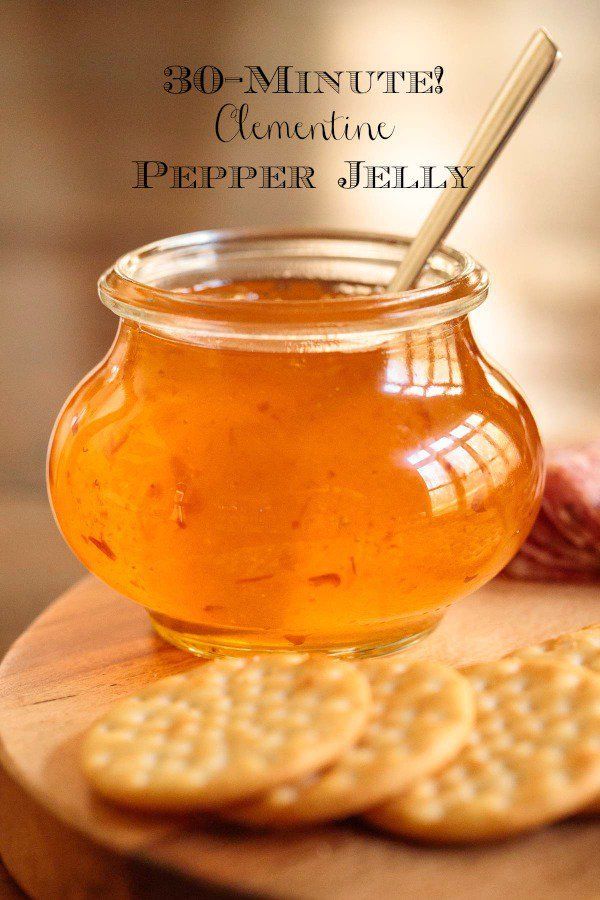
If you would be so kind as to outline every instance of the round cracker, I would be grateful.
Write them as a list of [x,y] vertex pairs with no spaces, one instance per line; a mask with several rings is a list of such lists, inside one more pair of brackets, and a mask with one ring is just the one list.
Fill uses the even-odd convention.
[[475,692],[477,709],[476,722],[469,739],[454,761],[432,777],[423,779],[403,795],[369,812],[365,817],[370,823],[396,833],[430,842],[475,842],[507,837],[557,820],[586,806],[600,792],[600,677],[584,669],[551,661],[507,657],[502,660],[476,665],[463,670]]
[[600,674],[600,626],[595,625],[571,633],[567,633],[538,645],[519,650],[516,655],[523,657],[540,658],[545,658],[572,665],[581,665]]
[[[600,626],[595,625],[573,632],[564,634],[541,644],[519,650],[518,655],[525,657],[538,658],[548,658],[567,664],[583,666],[600,674]],[[589,814],[600,814],[600,797],[597,797],[584,811]]]
[[104,797],[135,807],[175,811],[208,807],[244,799],[329,763],[352,744],[365,725],[370,705],[370,691],[366,677],[349,663],[321,656],[280,654],[215,660],[189,672],[160,680],[114,706],[86,735],[82,757],[84,771],[92,786]]
[[473,692],[467,680],[452,668],[433,661],[406,662],[400,659],[388,658],[357,663],[358,668],[368,677],[373,699],[371,715],[356,744],[348,749],[330,766],[296,781],[279,786],[249,802],[220,810],[219,815],[229,821],[251,826],[274,827],[324,821],[356,814],[405,789],[419,778],[432,772],[454,757],[468,736],[474,717]]

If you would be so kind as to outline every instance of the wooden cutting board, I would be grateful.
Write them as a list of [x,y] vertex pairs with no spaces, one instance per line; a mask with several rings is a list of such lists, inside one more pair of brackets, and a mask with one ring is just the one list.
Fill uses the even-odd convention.
[[[216,825],[203,817],[166,817],[132,814],[103,803],[90,794],[78,768],[77,755],[82,732],[116,700],[155,679],[198,665],[194,658],[160,641],[151,631],[145,613],[90,577],[77,585],[48,608],[16,642],[0,667],[0,852],[9,871],[29,894],[38,898],[103,897],[246,897],[380,900],[399,897],[436,899],[598,898],[600,888],[599,819],[577,818],[518,840],[477,848],[428,848],[393,839],[350,823],[277,834],[255,834]],[[511,650],[600,620],[599,586],[525,584],[499,579],[453,607],[433,635],[406,652],[407,657],[431,657],[457,664],[499,657]]]

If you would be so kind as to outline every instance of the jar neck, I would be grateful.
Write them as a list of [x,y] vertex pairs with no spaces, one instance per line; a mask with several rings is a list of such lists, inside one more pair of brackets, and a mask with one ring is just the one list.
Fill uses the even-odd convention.
[[[449,368],[459,365],[465,353],[471,355],[479,353],[471,328],[469,318],[465,315],[434,325],[394,332],[382,341],[366,341],[362,344],[340,347],[337,341],[328,342],[322,339],[317,346],[312,346],[309,352],[324,355],[344,353],[376,353],[385,359],[404,359],[407,365],[420,372],[422,380],[437,360],[447,360]],[[171,353],[191,353],[194,359],[194,351],[224,351],[256,353],[275,353],[279,355],[302,356],[307,352],[295,342],[269,342],[268,346],[248,340],[220,340],[217,345],[185,340],[142,325],[134,320],[122,318],[120,322],[115,344],[121,353],[127,353],[129,349],[168,347]]]
[[[205,346],[281,352],[292,346],[296,352],[325,352],[367,350],[388,344],[399,332],[419,330],[466,315],[486,298],[488,275],[471,257],[448,248],[441,248],[430,257],[416,289],[399,293],[385,291],[411,242],[406,238],[346,232],[291,233],[231,232],[201,232],[157,242],[123,257],[99,281],[101,300],[118,314],[167,339]],[[238,292],[234,285],[258,280],[268,283],[309,283],[344,284],[351,289],[315,299],[298,292],[296,296]],[[232,293],[209,289],[213,285],[232,284]]]
[[279,338],[272,336],[267,340],[250,334],[225,336],[213,340],[202,332],[184,333],[140,323],[135,319],[121,318],[119,334],[137,336],[137,341],[155,341],[177,346],[211,350],[282,354],[325,354],[378,352],[418,359],[427,358],[437,353],[449,352],[457,355],[460,343],[474,343],[468,315],[462,315],[438,323],[421,325],[410,329],[391,329],[381,333],[357,333],[341,338],[337,333],[323,334],[309,341],[291,340],[284,335]]
[[422,399],[450,398],[483,388],[486,375],[482,357],[473,337],[467,316],[450,322],[397,335],[386,344],[362,352],[300,353],[288,349],[280,353],[249,352],[235,348],[214,349],[168,340],[140,328],[137,323],[122,322],[112,351],[107,362],[108,367],[143,396],[156,390],[157,382],[169,395],[177,396],[199,382],[210,383],[226,380],[229,390],[243,394],[249,382],[256,386],[267,380],[269,390],[275,385],[295,385],[290,390],[302,393],[319,392],[324,384],[339,384],[350,395],[372,388],[379,393],[418,403]]

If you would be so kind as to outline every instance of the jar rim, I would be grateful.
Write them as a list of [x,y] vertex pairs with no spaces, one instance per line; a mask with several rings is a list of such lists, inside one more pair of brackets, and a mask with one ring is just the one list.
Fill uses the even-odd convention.
[[[226,264],[240,272],[249,266],[273,266],[275,259],[282,268],[280,277],[296,277],[287,273],[311,263],[330,269],[372,271],[369,278],[385,274],[384,280],[375,280],[375,286],[388,283],[412,239],[383,233],[332,229],[318,230],[275,230],[229,229],[197,231],[156,241],[124,255],[98,279],[100,300],[122,318],[131,319],[181,338],[202,332],[207,338],[248,337],[255,339],[279,339],[311,341],[356,333],[386,333],[439,323],[468,313],[486,299],[489,283],[487,271],[468,254],[442,245],[430,257],[424,270],[424,282],[414,289],[398,292],[382,290],[335,296],[316,302],[307,300],[282,301],[276,298],[226,297],[203,290],[201,294],[185,294],[168,284],[176,276],[201,272],[208,281],[215,268]],[[337,282],[352,279],[336,277]]]

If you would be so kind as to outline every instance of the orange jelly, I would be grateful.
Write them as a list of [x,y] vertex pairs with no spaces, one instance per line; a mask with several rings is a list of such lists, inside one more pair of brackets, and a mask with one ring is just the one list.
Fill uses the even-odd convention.
[[[320,238],[327,250],[310,249],[312,268],[296,246],[307,238],[291,237],[272,248],[273,238],[223,238],[235,245],[224,265],[191,271],[181,263],[178,243],[163,281],[156,276],[162,243],[144,251],[154,266],[154,281],[131,278],[126,266],[151,267],[138,256],[107,274],[101,284],[103,298],[122,316],[116,340],[106,359],[76,388],[57,421],[49,457],[49,485],[54,511],[66,540],[83,563],[110,586],[147,608],[159,634],[199,654],[299,648],[351,654],[386,653],[424,634],[438,621],[445,607],[491,579],[518,549],[535,518],[540,498],[542,465],[538,432],[524,401],[508,380],[479,353],[465,310],[474,293],[486,291],[485,273],[459,253],[431,263],[430,286],[390,299],[372,281],[391,271],[402,245],[373,238]],[[377,261],[357,266],[355,243],[371,241]],[[254,246],[253,266],[247,265],[248,241]],[[457,284],[470,264],[469,284]],[[263,263],[270,277],[257,277]]]

